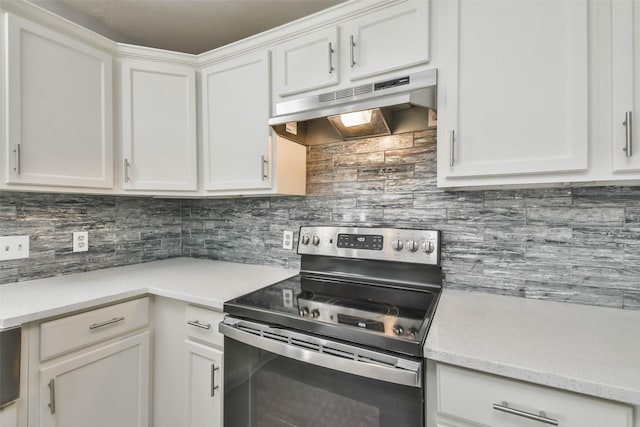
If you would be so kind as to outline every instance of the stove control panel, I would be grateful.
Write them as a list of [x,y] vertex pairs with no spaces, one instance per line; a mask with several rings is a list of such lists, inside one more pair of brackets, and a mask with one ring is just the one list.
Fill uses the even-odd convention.
[[319,227],[303,226],[300,230],[298,242],[298,254],[303,254],[403,262],[436,265],[440,265],[440,232],[435,230],[406,229],[394,228],[353,227],[317,226]]

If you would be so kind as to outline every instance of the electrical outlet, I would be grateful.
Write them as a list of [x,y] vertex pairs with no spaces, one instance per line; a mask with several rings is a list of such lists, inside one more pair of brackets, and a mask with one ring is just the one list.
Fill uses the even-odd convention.
[[73,232],[73,252],[81,252],[88,251],[88,231],[82,231],[80,232]]
[[283,303],[284,307],[291,308],[293,307],[293,290],[291,289],[284,289],[282,290],[283,294]]
[[0,237],[0,260],[7,260],[27,258],[29,257],[29,235],[24,235],[22,236],[8,236]]
[[293,249],[293,231],[284,231],[283,238],[283,248],[289,250]]

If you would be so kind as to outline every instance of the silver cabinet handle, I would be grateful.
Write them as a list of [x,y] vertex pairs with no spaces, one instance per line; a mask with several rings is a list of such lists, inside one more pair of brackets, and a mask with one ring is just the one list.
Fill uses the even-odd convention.
[[[266,160],[264,155],[262,155],[261,158],[261,178],[263,181],[267,179],[269,175],[268,174],[268,160]],[[265,168],[266,165],[266,169]]]
[[332,48],[332,44],[330,41],[328,44],[328,54],[329,64],[329,68],[328,70],[329,74],[332,74],[334,70],[333,63],[333,57],[334,49]]
[[499,404],[493,404],[493,409],[496,410],[514,415],[533,420],[543,423],[558,426],[558,421],[554,419],[546,417],[546,414],[541,410],[538,415],[523,411],[515,409],[509,407],[507,402],[504,401]]
[[187,324],[193,326],[203,329],[204,329],[208,330],[211,329],[211,324],[205,324],[201,323],[197,320],[192,320],[194,321],[187,321]]
[[350,37],[350,60],[351,64],[350,65],[352,69],[356,64],[355,59],[355,42],[354,37],[352,34]]
[[20,175],[21,173],[21,144],[16,144],[16,149],[15,147],[14,151],[16,154],[16,163],[14,169],[16,173],[16,175]]
[[99,323],[95,323],[88,327],[91,331],[92,330],[107,326],[124,320],[126,318],[122,316],[120,317],[116,317],[110,320]]
[[50,402],[48,405],[49,409],[50,407],[50,412],[52,415],[55,414],[55,380],[51,379],[48,384],[50,395]]
[[217,368],[214,362],[211,366],[211,392],[210,396],[213,397],[215,396],[215,390],[219,389],[219,385],[215,385],[215,372],[219,370],[219,366]]
[[453,167],[454,163],[455,149],[455,130],[451,130],[450,135],[450,163],[449,161],[450,167]]
[[124,183],[129,182],[130,177],[129,176],[129,171],[130,163],[126,157],[124,160],[123,170],[124,176]]
[[626,136],[625,141],[625,146],[622,150],[626,152],[626,157],[632,157],[633,154],[632,149],[633,140],[632,142],[632,112],[628,110],[625,114],[625,120],[623,123],[626,129],[625,136]]

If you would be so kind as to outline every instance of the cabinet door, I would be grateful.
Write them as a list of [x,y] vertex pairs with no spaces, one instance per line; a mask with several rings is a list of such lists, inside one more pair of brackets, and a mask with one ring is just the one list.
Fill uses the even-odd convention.
[[612,70],[613,86],[613,111],[612,122],[613,128],[612,143],[614,172],[629,171],[640,171],[640,24],[640,0],[617,0],[612,3],[612,52],[613,66]]
[[149,371],[149,332],[145,332],[90,351],[79,353],[56,364],[48,365],[40,370],[40,426],[45,427],[115,427],[142,427],[148,425]]
[[[524,1],[458,0],[446,2],[445,43],[445,68],[441,74],[445,83],[440,92],[445,97],[438,112],[439,126],[439,159],[438,166],[439,184],[445,178],[460,177],[533,174],[586,170],[588,166],[588,72],[587,1]],[[503,184],[509,184],[509,178],[505,176]]]
[[124,188],[132,190],[158,190],[179,191],[197,190],[196,90],[195,79],[195,69],[191,67],[136,60],[122,60],[121,67],[123,173]]
[[188,390],[186,394],[187,402],[187,410],[185,427],[218,427],[222,426],[222,370],[223,353],[213,348],[187,340],[185,341]]
[[203,126],[205,173],[205,189],[211,191],[219,190],[258,189],[270,188],[270,130],[268,124],[270,109],[270,78],[269,51],[261,51],[213,65],[202,70]]
[[6,33],[7,71],[7,104],[6,179],[8,183],[78,187],[111,188],[113,183],[112,92],[112,60],[109,54],[82,42],[20,17],[8,14]]
[[343,52],[342,56],[350,70],[350,79],[355,80],[427,62],[430,58],[429,41],[430,25],[428,0],[410,0],[388,8],[356,19],[345,24],[342,39]]
[[337,36],[338,32],[337,27],[326,28],[278,45],[275,50],[276,62],[276,85],[278,95],[283,96],[331,85],[338,83],[339,73]]

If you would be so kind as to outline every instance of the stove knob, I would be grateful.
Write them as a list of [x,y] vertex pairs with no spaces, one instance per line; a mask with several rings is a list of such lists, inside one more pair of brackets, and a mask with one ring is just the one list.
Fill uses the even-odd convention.
[[307,307],[304,307],[299,310],[299,314],[304,317],[306,317],[309,313],[309,311]]
[[313,319],[317,319],[320,315],[320,313],[318,309],[313,309],[310,314]]
[[409,328],[409,330],[407,331],[410,336],[415,337],[418,335],[418,330],[414,328]]
[[395,325],[394,327],[393,325],[393,332],[397,335],[402,335],[404,333],[404,329],[403,327],[399,325]]
[[428,254],[433,252],[434,250],[434,243],[430,241],[428,241],[423,244],[423,246],[424,252]]
[[301,238],[301,242],[303,245],[307,245],[308,244],[310,240],[309,236],[305,234]]
[[411,252],[415,252],[418,250],[419,246],[418,242],[412,239],[407,242],[407,246],[409,251]]
[[316,235],[315,234],[312,238],[312,243],[314,246],[318,246],[320,242],[320,238]]
[[395,251],[401,251],[403,248],[403,243],[401,240],[397,239],[392,241],[392,246]]

